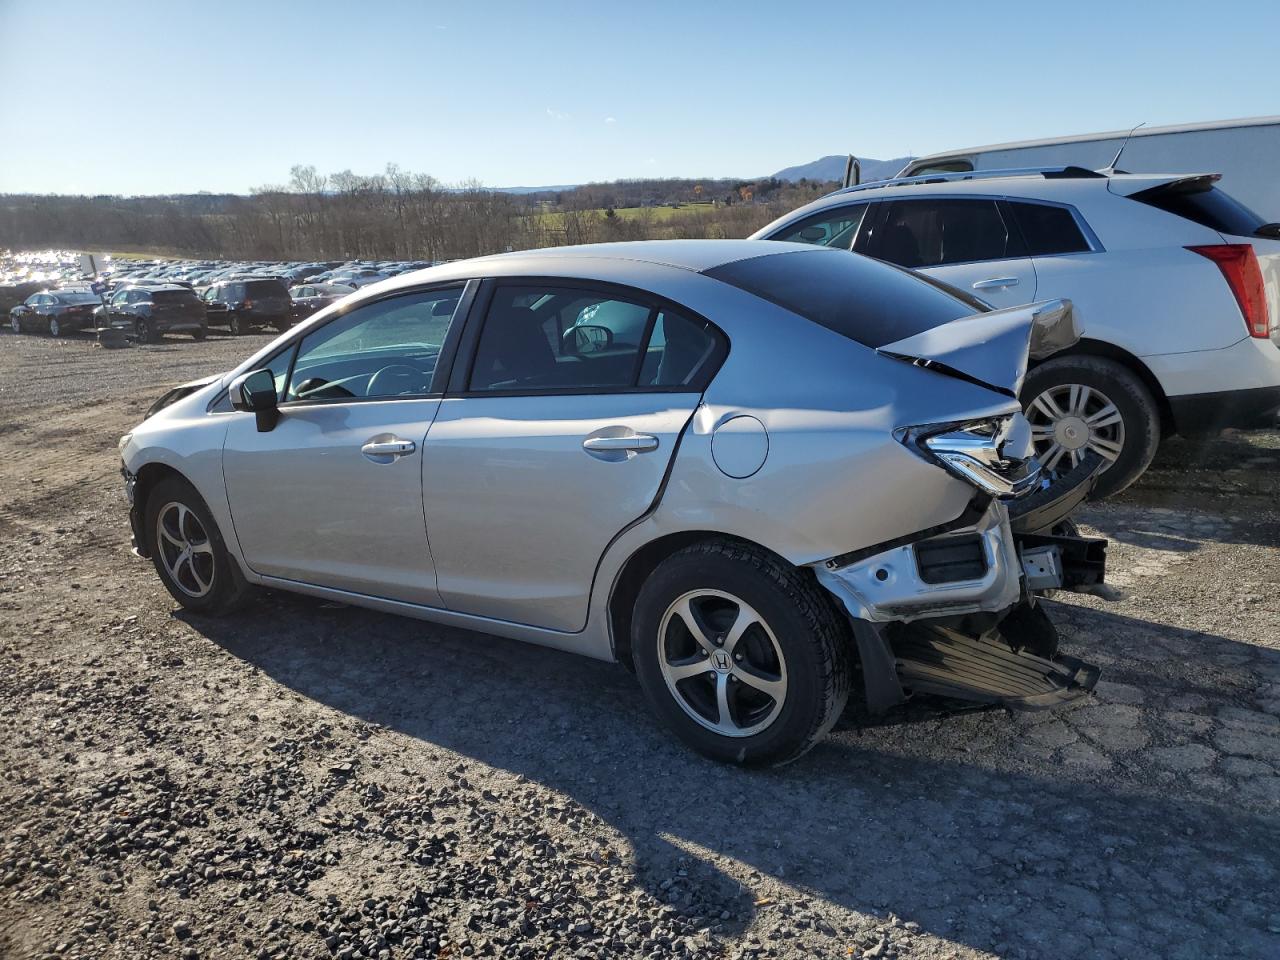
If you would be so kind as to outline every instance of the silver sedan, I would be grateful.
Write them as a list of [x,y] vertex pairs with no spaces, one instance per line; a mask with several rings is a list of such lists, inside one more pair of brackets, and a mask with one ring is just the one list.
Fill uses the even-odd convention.
[[1038,708],[1085,694],[1098,671],[1058,652],[1056,634],[1036,596],[1048,589],[1089,589],[1103,578],[1105,542],[1079,537],[1065,515],[1089,490],[1097,464],[1082,463],[1071,482],[1045,489],[1016,396],[1030,356],[1060,348],[1075,336],[1069,303],[1058,301],[992,312],[956,291],[847,251],[752,241],[666,241],[535,251],[452,263],[377,283],[312,316],[228,373],[171,390],[120,444],[136,546],[180,605],[200,614],[229,613],[261,585],[483,631],[621,663],[635,672],[657,716],[691,746],[715,758],[749,764],[788,762],[828,732],[856,683],[868,709],[881,712],[917,693]]

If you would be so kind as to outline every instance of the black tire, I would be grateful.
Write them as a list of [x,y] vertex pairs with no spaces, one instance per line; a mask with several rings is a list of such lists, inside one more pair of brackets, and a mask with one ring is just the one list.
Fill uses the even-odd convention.
[[207,335],[207,328],[203,327],[193,333],[193,339],[197,341],[202,341],[206,339]]
[[14,334],[21,334],[23,331],[23,325],[19,316],[14,316],[10,315],[10,328]]
[[[712,759],[745,765],[780,765],[798,758],[824,737],[838,719],[848,699],[851,681],[851,655],[848,627],[819,585],[799,570],[761,549],[727,540],[712,540],[692,545],[673,554],[650,575],[639,592],[634,609],[632,645],[634,663],[643,691],[657,717],[689,746]],[[717,733],[694,718],[669,686],[659,659],[668,657],[671,632],[683,627],[669,627],[666,638],[660,629],[671,606],[684,595],[701,590],[732,595],[753,608],[768,631],[752,626],[738,646],[767,645],[771,638],[784,668],[785,688],[780,708],[759,731],[742,737]],[[674,682],[678,691],[688,689],[685,685],[709,682],[715,690],[714,670]],[[740,712],[743,692],[750,700],[758,695],[739,683],[734,687]]]
[[142,318],[137,318],[134,322],[134,326],[135,338],[137,342],[146,344],[154,342],[155,336],[148,321]]
[[[186,609],[196,613],[212,615],[228,614],[242,606],[252,595],[252,587],[245,579],[235,558],[231,556],[206,504],[192,485],[180,477],[172,476],[158,482],[147,497],[144,524],[154,566],[163,584],[176,601]],[[179,579],[170,572],[165,560],[173,558],[173,544],[163,542],[159,526],[162,512],[175,505],[185,507],[199,523],[198,529],[188,524],[185,535],[200,532],[205,536],[191,538],[209,547],[209,563],[198,572],[200,577],[209,577],[208,590],[202,595],[193,595],[191,587],[200,585],[198,580],[192,581],[190,568],[178,567]]]
[[229,333],[234,336],[239,336],[247,332],[243,321],[237,315],[232,314],[228,321],[228,325]]
[[61,326],[57,319],[51,317],[46,320],[46,331],[50,337],[57,338],[61,335],[62,331]]
[[[1123,430],[1123,440],[1119,444],[1119,453],[1101,475],[1091,495],[1092,500],[1104,499],[1125,490],[1144,473],[1156,454],[1161,436],[1160,416],[1156,403],[1146,385],[1126,367],[1110,359],[1091,356],[1069,356],[1051,359],[1031,370],[1024,381],[1021,398],[1028,415],[1034,424],[1045,419],[1044,410],[1035,406],[1035,400],[1048,392],[1077,385],[1089,388],[1109,400],[1118,413]],[[1064,460],[1062,468],[1069,468],[1070,463]],[[1037,453],[1044,453],[1039,443]]]

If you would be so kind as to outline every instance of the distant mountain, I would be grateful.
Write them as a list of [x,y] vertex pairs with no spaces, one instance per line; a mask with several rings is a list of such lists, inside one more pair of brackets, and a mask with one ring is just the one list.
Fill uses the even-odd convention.
[[568,185],[530,186],[497,187],[492,189],[497,193],[526,194],[544,192],[560,192],[574,190],[581,184],[570,184]]
[[[810,163],[784,168],[773,175],[776,179],[793,182],[803,179],[826,181],[839,181],[843,179],[847,155],[832,155],[823,157]],[[859,158],[861,169],[861,178],[863,182],[886,179],[895,176],[911,158],[907,156],[888,160],[879,160],[867,158]]]

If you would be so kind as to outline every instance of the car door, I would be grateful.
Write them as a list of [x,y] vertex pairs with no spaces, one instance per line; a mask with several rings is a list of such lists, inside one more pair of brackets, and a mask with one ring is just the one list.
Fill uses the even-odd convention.
[[455,315],[463,309],[464,285],[454,284],[385,297],[356,307],[300,337],[268,364],[280,390],[279,417],[274,429],[259,433],[252,413],[233,413],[224,445],[223,472],[236,535],[246,562],[254,572],[270,577],[429,606],[440,606],[422,506],[422,445],[441,401],[435,371]]
[[872,256],[920,272],[972,294],[998,308],[1034,301],[1037,284],[1036,272],[1015,224],[1007,220],[999,202],[992,198],[929,197],[894,200],[886,203],[868,250]]
[[504,280],[487,284],[442,405],[428,435],[423,467],[424,501],[441,598],[451,610],[572,633],[584,627],[595,568],[608,543],[653,504],[682,433],[728,345],[708,321],[628,287],[561,281]]

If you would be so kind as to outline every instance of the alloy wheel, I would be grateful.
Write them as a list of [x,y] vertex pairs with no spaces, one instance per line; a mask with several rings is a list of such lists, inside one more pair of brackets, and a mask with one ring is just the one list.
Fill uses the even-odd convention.
[[15,316],[10,318],[10,325],[13,333],[17,334],[21,333],[21,320]]
[[1048,388],[1032,400],[1027,410],[1037,456],[1044,468],[1050,471],[1058,471],[1076,466],[1087,451],[1094,451],[1102,457],[1109,467],[1124,451],[1125,429],[1123,418],[1118,408],[1101,390],[1081,384],[1063,384]]
[[59,336],[60,332],[60,326],[58,320],[55,318],[50,318],[48,322],[49,335],[55,338]]
[[778,718],[787,694],[786,664],[779,643],[762,617],[742,599],[723,591],[704,589],[684,593],[669,606],[661,621],[658,637],[658,662],[669,691],[684,711],[700,725],[720,735],[743,738],[762,732]]
[[174,584],[188,596],[198,598],[207,595],[213,587],[215,571],[213,549],[203,524],[191,509],[179,502],[168,502],[158,513],[156,523],[156,546],[165,570]]

